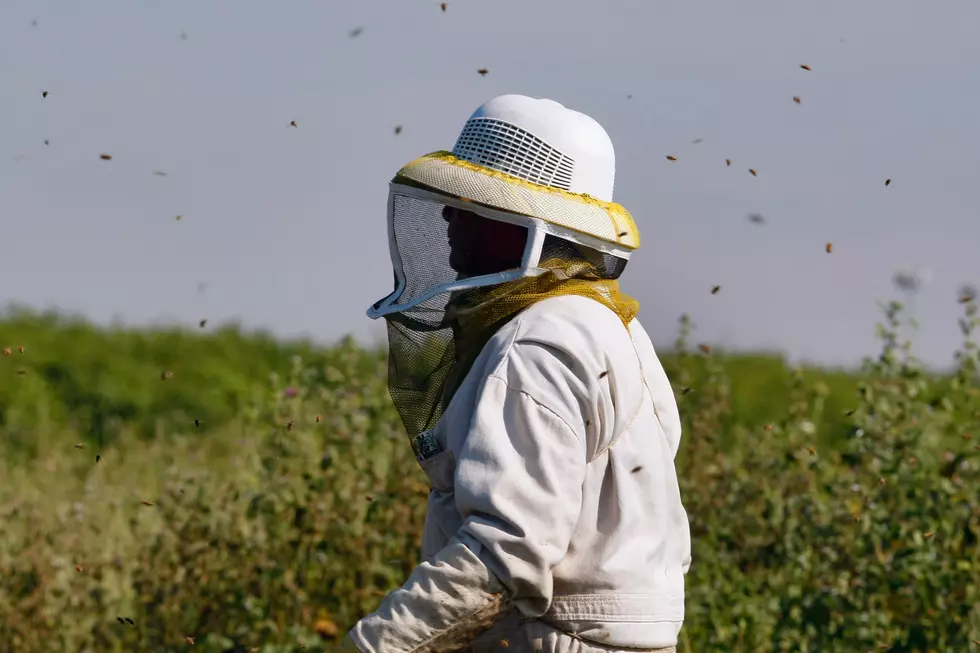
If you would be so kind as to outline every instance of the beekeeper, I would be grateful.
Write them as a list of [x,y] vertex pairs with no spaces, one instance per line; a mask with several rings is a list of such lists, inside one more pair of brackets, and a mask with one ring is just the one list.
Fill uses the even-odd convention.
[[632,215],[612,200],[615,166],[614,148],[605,130],[591,118],[553,101],[507,94],[484,103],[465,124],[452,152],[438,151],[409,162],[391,180],[388,207],[389,244],[396,288],[367,311],[371,318],[385,318],[389,330],[389,391],[431,485],[419,564],[405,583],[351,629],[347,643],[366,653],[401,653],[503,650],[511,653],[630,650],[673,651],[684,619],[685,578],[690,562],[690,533],[674,467],[681,431],[673,391],[646,332],[637,320],[638,302],[620,291],[617,280],[640,241]]

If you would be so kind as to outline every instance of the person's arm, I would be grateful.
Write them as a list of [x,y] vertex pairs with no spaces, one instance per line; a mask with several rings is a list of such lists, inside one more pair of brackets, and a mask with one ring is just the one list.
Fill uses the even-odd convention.
[[[550,607],[552,596],[552,570],[564,557],[580,512],[586,465],[584,425],[577,432],[568,422],[524,392],[511,387],[502,379],[492,375],[486,382],[476,408],[472,424],[457,458],[454,495],[464,522],[450,543],[431,560],[420,564],[401,588],[387,595],[376,612],[360,620],[349,634],[363,653],[414,653],[433,651],[445,652],[460,649],[493,624],[502,611],[512,604],[527,616],[540,616]],[[522,361],[521,368],[544,378],[547,373],[531,361]]]

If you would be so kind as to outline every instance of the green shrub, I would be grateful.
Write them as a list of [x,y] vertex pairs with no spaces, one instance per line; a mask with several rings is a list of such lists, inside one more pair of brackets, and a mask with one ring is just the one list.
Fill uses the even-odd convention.
[[[685,651],[970,651],[980,637],[980,474],[970,433],[978,425],[977,354],[971,331],[977,326],[976,308],[972,303],[963,322],[966,339],[952,383],[925,375],[900,337],[900,304],[892,303],[886,309],[887,322],[878,328],[884,347],[878,359],[867,363],[849,417],[852,425],[838,448],[820,446],[816,426],[828,389],[822,384],[810,385],[798,374],[792,399],[782,419],[754,432],[735,425],[727,432],[721,427],[732,389],[717,365],[711,365],[702,390],[679,398],[687,439],[680,463],[683,495],[690,515],[695,546],[689,589]],[[683,358],[671,376],[684,378]],[[737,446],[724,447],[724,437]]]

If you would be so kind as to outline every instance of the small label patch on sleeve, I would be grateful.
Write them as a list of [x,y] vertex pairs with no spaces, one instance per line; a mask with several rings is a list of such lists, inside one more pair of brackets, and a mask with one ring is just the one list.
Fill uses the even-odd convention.
[[411,440],[411,444],[416,457],[417,461],[421,462],[434,456],[442,452],[442,448],[435,436],[434,431],[430,429],[422,432],[417,435]]

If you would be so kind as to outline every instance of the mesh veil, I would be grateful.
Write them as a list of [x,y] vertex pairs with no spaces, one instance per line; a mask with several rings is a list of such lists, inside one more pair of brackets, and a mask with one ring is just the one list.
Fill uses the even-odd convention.
[[[388,384],[391,397],[410,438],[434,427],[485,344],[493,334],[525,308],[545,298],[566,295],[588,296],[613,310],[626,326],[636,316],[639,306],[637,301],[621,292],[617,280],[626,265],[626,260],[548,234],[544,241],[538,267],[547,270],[544,274],[520,278],[469,289],[440,293],[401,311],[386,314],[389,347]],[[448,263],[450,247],[438,234],[447,230],[439,204],[395,196],[392,218],[392,243],[398,250],[406,284],[398,301],[406,303],[423,295],[427,290],[456,277]]]

